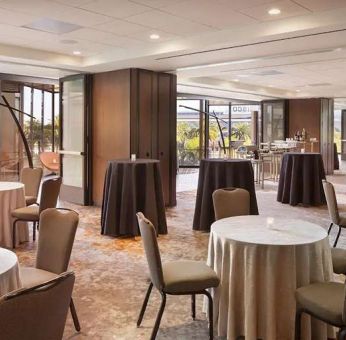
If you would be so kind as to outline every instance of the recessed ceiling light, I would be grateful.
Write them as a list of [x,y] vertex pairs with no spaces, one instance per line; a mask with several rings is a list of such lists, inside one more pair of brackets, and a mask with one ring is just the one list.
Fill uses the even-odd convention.
[[279,15],[281,12],[282,11],[278,8],[272,8],[268,10],[268,14],[271,15]]
[[239,82],[239,79],[231,79],[235,82]]
[[273,85],[268,85],[269,87],[273,87]]
[[81,52],[79,51],[73,51],[73,54],[76,55],[81,55]]
[[300,92],[300,90],[298,89],[294,90],[297,92]]
[[150,37],[150,39],[155,40],[159,39],[161,37],[157,34],[151,34]]

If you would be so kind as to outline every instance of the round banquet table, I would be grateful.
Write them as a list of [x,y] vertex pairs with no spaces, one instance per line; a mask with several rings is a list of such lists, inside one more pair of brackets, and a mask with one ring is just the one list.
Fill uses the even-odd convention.
[[[295,290],[299,287],[315,282],[331,281],[333,273],[332,268],[331,252],[326,231],[320,226],[297,219],[275,218],[256,216],[238,216],[219,220],[212,224],[209,243],[208,265],[215,270],[221,280],[219,287],[212,290],[214,297],[214,322],[219,336],[227,336],[227,340],[235,340],[239,336],[244,336],[248,340],[262,339],[269,340],[283,339],[288,340],[294,339],[295,317],[296,306],[295,299]],[[302,339],[306,339],[325,340],[328,330],[328,335],[333,336],[333,329],[319,321],[305,317],[303,321],[302,330]]]
[[290,152],[283,155],[277,197],[277,201],[284,203],[288,203],[294,206],[300,203],[307,205],[320,205],[326,203],[322,181],[325,177],[323,161],[320,153],[298,153]]
[[250,215],[257,215],[258,213],[257,201],[255,192],[254,175],[251,161],[242,159],[204,159],[200,161],[199,176],[195,209],[193,223],[193,230],[210,231],[211,224],[215,221],[215,217],[212,198],[213,192],[217,189],[230,187],[243,188],[250,192]]
[[[8,248],[12,248],[12,227],[13,219],[11,215],[12,211],[18,208],[25,207],[26,205],[25,200],[24,187],[24,183],[14,182],[0,182],[0,246]],[[29,240],[29,234],[28,227],[26,222],[17,222],[17,232],[16,245]]]
[[9,250],[0,247],[0,296],[4,295],[14,290],[21,288],[21,284],[19,272],[18,262],[16,254]]
[[105,177],[101,219],[101,233],[105,235],[116,236],[136,236],[140,235],[136,216],[136,212],[142,212],[153,224],[159,234],[167,234],[167,228],[163,195],[159,161],[150,159],[137,159],[136,161],[126,160],[117,160],[109,161]]

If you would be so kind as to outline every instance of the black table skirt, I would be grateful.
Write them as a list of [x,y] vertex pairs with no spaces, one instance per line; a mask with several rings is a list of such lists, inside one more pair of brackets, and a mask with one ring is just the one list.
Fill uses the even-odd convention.
[[141,212],[153,223],[159,234],[167,234],[167,228],[164,203],[163,196],[159,161],[147,159],[143,160],[140,159],[135,161],[125,160],[115,160],[109,162],[105,177],[103,198],[101,220],[101,233],[106,235],[115,236],[136,236],[140,235],[136,214],[137,212]]
[[326,203],[323,187],[322,180],[325,179],[325,173],[321,154],[317,153],[286,153],[283,157],[278,188],[277,201],[284,203],[288,203],[294,206],[298,204],[309,205],[321,205]]
[[201,160],[200,165],[198,185],[196,203],[193,224],[193,230],[210,231],[211,224],[215,221],[215,217],[212,198],[213,192],[217,189],[231,187],[243,188],[249,191],[250,195],[250,214],[257,215],[258,213],[257,201],[255,191],[253,168],[249,160],[233,159],[204,159],[206,160]]

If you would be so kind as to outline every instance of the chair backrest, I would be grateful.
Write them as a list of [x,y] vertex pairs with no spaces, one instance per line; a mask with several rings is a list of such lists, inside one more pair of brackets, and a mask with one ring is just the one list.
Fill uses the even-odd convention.
[[62,340],[68,310],[75,279],[74,273],[70,272],[63,274],[52,280],[30,288],[18,290],[3,296],[0,299],[0,336],[1,340],[20,340],[27,339],[44,340],[48,339],[53,340]]
[[338,225],[340,222],[340,220],[338,208],[336,197],[334,187],[331,183],[327,181],[323,181],[323,186],[326,199],[329,213],[332,222]]
[[43,211],[40,216],[39,224],[40,228],[36,261],[36,268],[59,274],[67,270],[79,220],[79,216],[76,212],[71,210],[50,208]]
[[21,170],[20,181],[24,184],[25,188],[25,194],[26,196],[30,196],[37,197],[42,176],[43,171],[42,168],[24,168]]
[[244,189],[238,188],[224,188],[215,190],[212,195],[215,215],[216,220],[228,217],[246,215],[250,215],[250,195],[248,191]]
[[43,182],[42,183],[40,202],[39,208],[40,212],[40,213],[46,209],[49,208],[55,208],[57,203],[61,185],[62,181],[62,177],[53,177],[55,178],[48,179]]
[[157,289],[161,290],[164,286],[163,272],[162,267],[161,258],[156,236],[156,231],[152,223],[141,213],[141,212],[137,213],[138,222],[143,243],[145,251],[150,273],[150,277],[153,284]]

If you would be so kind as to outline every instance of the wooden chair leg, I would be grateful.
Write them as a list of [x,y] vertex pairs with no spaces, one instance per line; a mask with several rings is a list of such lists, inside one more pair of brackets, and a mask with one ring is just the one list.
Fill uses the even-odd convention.
[[193,294],[191,296],[191,305],[192,319],[195,320],[196,318],[196,296],[197,295]]
[[209,339],[212,340],[213,340],[213,300],[209,292],[207,291],[205,291],[202,293],[208,297],[208,302],[209,320]]
[[334,249],[336,246],[341,233],[341,228],[342,227],[338,226],[339,228],[337,236],[333,245]]
[[78,331],[78,333],[81,329],[80,325],[76,311],[72,297],[71,296],[70,305],[70,310],[74,324],[76,331]]
[[162,316],[165,308],[166,300],[166,295],[164,292],[160,292],[161,294],[162,300],[160,308],[157,316],[153,330],[151,335],[150,340],[155,340],[156,338],[157,333],[159,328]]
[[296,312],[295,323],[295,340],[300,340],[301,338],[301,317],[303,313],[303,311],[298,309]]
[[12,237],[13,249],[15,249],[16,243],[16,224],[18,220],[16,220],[18,219],[14,220],[12,228]]
[[152,289],[153,285],[152,282],[151,282],[147,290],[140,313],[137,322],[137,326],[138,328],[141,324],[144,314],[146,310],[147,305]]

